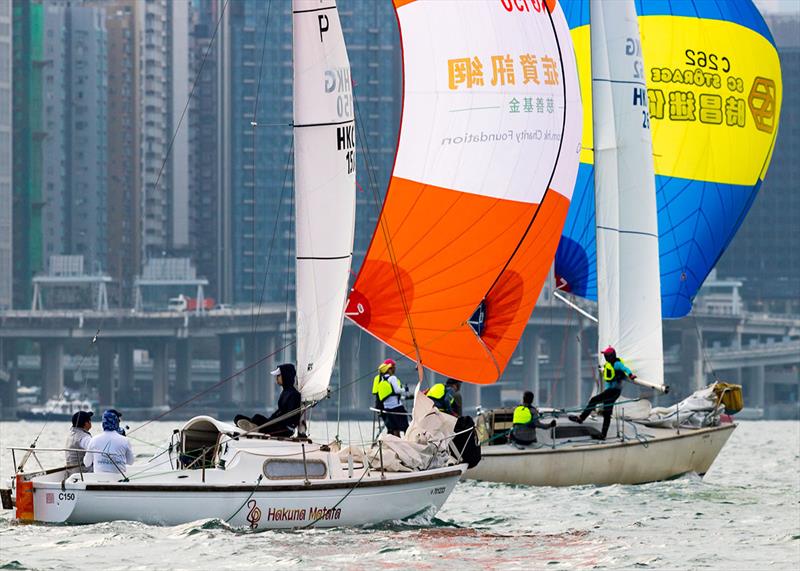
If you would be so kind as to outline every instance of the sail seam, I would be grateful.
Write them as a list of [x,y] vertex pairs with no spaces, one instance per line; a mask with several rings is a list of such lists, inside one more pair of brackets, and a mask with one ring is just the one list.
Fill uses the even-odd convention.
[[315,127],[322,126],[341,125],[355,122],[353,118],[349,120],[342,121],[336,122],[315,123],[307,124],[294,124],[293,127],[296,128]]
[[331,6],[304,10],[296,10],[291,13],[295,14],[310,13],[329,10],[334,10],[338,7],[335,5]]
[[650,232],[637,231],[633,230],[624,230],[617,228],[610,227],[597,225],[596,228],[606,230],[617,232],[621,234],[631,234],[647,236],[655,238],[658,238],[658,235]]
[[296,256],[296,260],[334,260],[347,259],[351,257],[353,253],[345,255],[339,256]]

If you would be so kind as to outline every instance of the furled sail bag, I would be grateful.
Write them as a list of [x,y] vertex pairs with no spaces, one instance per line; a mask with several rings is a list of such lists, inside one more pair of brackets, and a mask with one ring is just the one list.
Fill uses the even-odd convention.
[[[782,94],[780,63],[774,41],[764,21],[751,0],[705,1],[701,2],[637,0],[636,4],[642,45],[631,39],[628,50],[643,50],[644,66],[635,72],[647,80],[649,113],[643,111],[642,122],[649,122],[652,133],[658,216],[662,311],[663,318],[679,318],[690,312],[693,298],[742,223],[764,179],[777,133]],[[564,0],[562,4],[575,44],[584,109],[584,125],[580,168],[563,234],[556,256],[555,269],[559,287],[587,299],[597,300],[594,179],[593,174],[592,105],[589,1]]]

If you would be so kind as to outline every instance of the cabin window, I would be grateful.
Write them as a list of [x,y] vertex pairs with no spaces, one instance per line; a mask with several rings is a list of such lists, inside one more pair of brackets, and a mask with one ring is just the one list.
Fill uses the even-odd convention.
[[322,479],[326,477],[327,473],[327,468],[325,462],[318,460],[307,460],[305,463],[301,460],[287,459],[271,459],[264,462],[263,469],[264,475],[270,479],[301,479],[306,477],[306,472],[309,479]]

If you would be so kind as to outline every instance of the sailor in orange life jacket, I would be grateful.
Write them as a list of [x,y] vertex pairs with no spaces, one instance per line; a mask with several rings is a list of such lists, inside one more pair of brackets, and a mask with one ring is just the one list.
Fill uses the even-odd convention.
[[597,405],[602,404],[603,423],[601,436],[592,435],[592,439],[605,440],[610,424],[614,403],[621,395],[622,383],[626,378],[632,380],[637,377],[617,356],[614,348],[610,346],[601,352],[606,361],[602,369],[605,386],[605,390],[590,399],[580,416],[569,415],[569,419],[574,422],[581,423],[587,418]]

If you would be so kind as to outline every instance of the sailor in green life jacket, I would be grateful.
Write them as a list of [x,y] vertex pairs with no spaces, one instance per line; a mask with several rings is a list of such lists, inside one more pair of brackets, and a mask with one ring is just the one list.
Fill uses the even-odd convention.
[[455,400],[455,385],[458,381],[452,379],[448,379],[447,383],[437,383],[431,386],[425,393],[433,402],[435,407],[442,412],[458,416],[454,410]]
[[523,403],[515,408],[513,416],[513,426],[510,435],[510,439],[515,442],[522,445],[528,445],[536,442],[537,440],[535,428],[538,428],[547,430],[555,427],[557,423],[554,419],[549,423],[544,423],[540,421],[541,416],[538,411],[533,405],[534,394],[530,391],[525,391],[523,395]]
[[396,364],[392,359],[388,359],[378,367],[379,373],[376,377],[373,384],[373,392],[376,396],[376,407],[382,411],[381,415],[389,433],[399,437],[401,433],[408,429],[408,413],[403,404],[401,399],[409,396],[408,390],[403,386],[395,374],[396,370]]
[[602,440],[606,438],[610,424],[614,402],[619,398],[622,388],[622,382],[626,379],[634,380],[636,376],[624,363],[621,359],[617,357],[615,349],[609,345],[602,353],[606,361],[602,369],[602,373],[605,384],[605,390],[590,399],[580,416],[570,415],[568,419],[581,424],[598,405],[602,404],[603,423],[601,436],[591,436],[595,439]]

